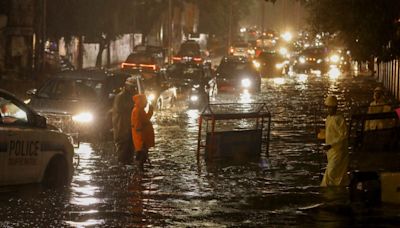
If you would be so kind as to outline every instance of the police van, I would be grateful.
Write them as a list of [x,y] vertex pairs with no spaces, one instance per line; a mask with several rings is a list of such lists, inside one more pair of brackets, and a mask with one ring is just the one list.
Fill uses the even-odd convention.
[[43,182],[47,186],[60,186],[70,183],[73,173],[73,162],[74,148],[68,136],[61,132],[56,128],[46,123],[46,119],[38,114],[24,103],[7,91],[0,89],[0,186]]

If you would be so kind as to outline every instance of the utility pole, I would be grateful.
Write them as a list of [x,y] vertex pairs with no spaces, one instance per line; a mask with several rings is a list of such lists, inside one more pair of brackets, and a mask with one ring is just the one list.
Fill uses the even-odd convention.
[[265,1],[263,0],[261,2],[261,30],[261,47],[264,48],[264,38],[265,22]]
[[228,30],[229,28],[228,35],[228,51],[231,46],[232,42],[232,28],[233,12],[233,2],[232,0],[228,1],[230,2],[229,9],[229,26]]
[[172,29],[172,0],[169,0],[168,3],[168,63],[171,64],[172,62]]

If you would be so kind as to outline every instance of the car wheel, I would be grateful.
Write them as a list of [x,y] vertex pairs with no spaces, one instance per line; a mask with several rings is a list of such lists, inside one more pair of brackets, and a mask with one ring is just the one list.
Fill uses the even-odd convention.
[[69,182],[68,177],[68,166],[66,161],[65,158],[60,155],[56,155],[56,156],[52,158],[48,164],[42,181],[44,185],[45,186],[50,188],[61,187],[65,185]]

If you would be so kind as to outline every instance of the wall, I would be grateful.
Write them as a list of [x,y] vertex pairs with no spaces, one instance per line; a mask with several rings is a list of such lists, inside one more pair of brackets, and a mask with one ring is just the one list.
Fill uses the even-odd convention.
[[399,68],[400,63],[400,59],[398,59],[388,62],[375,63],[375,69],[376,73],[375,75],[378,81],[383,83],[384,87],[391,92],[391,94],[395,97],[397,101],[400,101],[400,66]]

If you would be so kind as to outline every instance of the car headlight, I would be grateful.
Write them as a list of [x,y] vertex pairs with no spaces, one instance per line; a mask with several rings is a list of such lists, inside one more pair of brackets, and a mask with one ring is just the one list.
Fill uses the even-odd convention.
[[72,117],[72,120],[75,122],[83,123],[87,123],[92,122],[94,118],[93,117],[92,113],[88,112],[84,112],[77,114]]
[[278,69],[282,69],[284,65],[283,63],[277,63],[276,65],[275,63],[275,68]]
[[337,63],[341,60],[340,59],[339,55],[333,54],[335,55],[330,56],[329,60],[331,60],[329,61],[333,63]]
[[190,101],[194,102],[198,101],[199,97],[196,95],[191,95],[190,97]]
[[241,81],[241,85],[245,88],[249,88],[251,85],[251,80],[247,78],[246,79],[242,79]]
[[300,58],[299,56],[299,62],[302,64],[304,64],[306,61],[305,57],[301,56]]
[[257,68],[259,68],[261,65],[258,61],[254,60],[252,61],[254,66]]
[[286,48],[282,47],[279,49],[279,53],[283,56],[286,56],[288,54],[288,50]]
[[147,101],[150,103],[154,101],[156,97],[154,93],[151,93],[147,95]]

